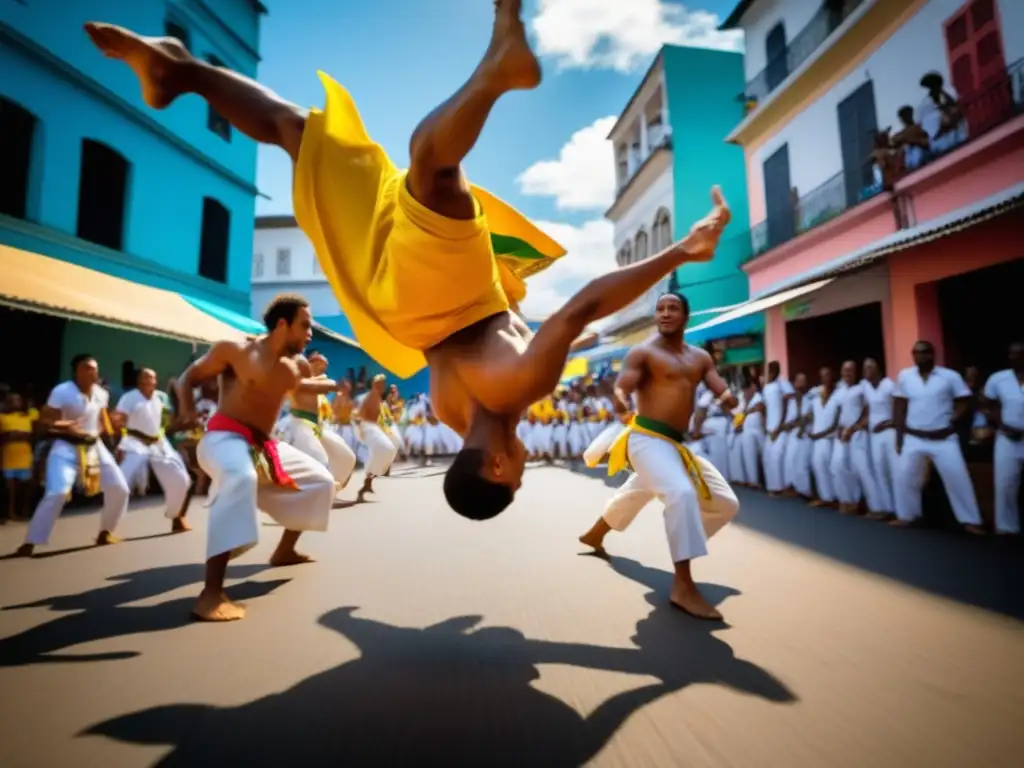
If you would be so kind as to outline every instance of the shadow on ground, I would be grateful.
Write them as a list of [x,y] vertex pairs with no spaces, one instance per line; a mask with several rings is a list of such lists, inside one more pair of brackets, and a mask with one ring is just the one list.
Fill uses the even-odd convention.
[[[189,704],[153,708],[95,725],[85,732],[132,743],[174,745],[161,766],[278,766],[297,759],[308,765],[398,765],[577,766],[589,762],[627,719],[645,705],[694,683],[717,683],[779,704],[797,701],[793,693],[772,675],[749,661],[735,658],[731,647],[712,633],[725,625],[698,623],[667,606],[671,575],[619,557],[608,562],[620,573],[652,589],[648,599],[656,608],[636,626],[633,649],[531,640],[512,627],[478,627],[480,616],[459,616],[423,629],[398,627],[357,615],[358,608],[343,607],[321,616],[319,623],[356,644],[362,656],[300,682],[290,689],[232,709]],[[558,664],[653,677],[657,681],[611,697],[585,718],[564,702],[532,687],[539,664]],[[736,592],[711,584],[701,587],[712,602],[720,602]]]
[[[193,584],[202,584],[205,567],[201,564],[183,564],[136,572],[110,578],[115,584],[76,594],[53,597],[30,603],[8,606],[2,610],[15,610],[31,608],[49,608],[54,611],[77,611],[0,640],[0,668],[47,663],[76,663],[118,660],[136,657],[139,652],[129,651],[89,654],[63,654],[57,653],[87,642],[174,629],[191,623],[190,611],[195,600],[193,596],[172,600],[151,606],[131,606],[127,604],[143,600]],[[235,601],[265,596],[289,581],[285,580],[246,582],[228,587],[226,591]],[[228,568],[227,579],[247,578],[267,569],[265,565],[236,565]]]

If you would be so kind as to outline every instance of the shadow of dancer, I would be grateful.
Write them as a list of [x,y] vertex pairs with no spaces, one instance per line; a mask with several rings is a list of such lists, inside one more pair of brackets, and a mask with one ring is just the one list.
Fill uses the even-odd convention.
[[[292,688],[236,708],[219,708],[195,704],[158,707],[121,717],[93,726],[85,732],[133,743],[174,745],[161,766],[278,766],[297,757],[309,765],[400,765],[409,764],[459,766],[580,766],[595,758],[626,719],[644,706],[691,683],[720,681],[775,702],[794,702],[795,697],[781,682],[748,662],[737,661],[726,644],[710,635],[707,624],[689,623],[679,614],[643,620],[637,628],[638,649],[626,649],[532,640],[508,626],[475,629],[482,617],[462,616],[422,629],[397,627],[355,615],[356,608],[340,608],[321,617],[320,624],[342,634],[359,648],[361,657],[304,680]],[[613,696],[585,718],[566,703],[533,687],[541,663],[553,663],[657,677],[659,682]],[[676,633],[673,642],[658,634],[671,624]]]
[[[59,655],[55,653],[84,643],[136,634],[173,629],[191,623],[190,608],[195,598],[185,597],[150,606],[133,606],[127,605],[203,581],[203,564],[182,564],[110,577],[117,584],[97,588],[78,594],[59,596],[19,605],[6,606],[3,610],[47,607],[55,611],[79,611],[30,628],[18,634],[0,639],[0,667],[59,662],[90,662],[128,659],[140,655],[134,651]],[[289,580],[276,580],[263,582],[244,582],[227,589],[237,599],[249,599],[269,594]],[[228,569],[228,578],[248,578],[267,569],[265,565],[236,565]]]

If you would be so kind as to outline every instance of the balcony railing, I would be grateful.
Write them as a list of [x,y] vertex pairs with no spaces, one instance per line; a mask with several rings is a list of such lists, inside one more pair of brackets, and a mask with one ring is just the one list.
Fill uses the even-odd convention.
[[[868,161],[851,175],[841,171],[813,190],[784,206],[751,229],[752,258],[823,224],[842,213],[882,192],[881,170],[876,170],[874,161]],[[958,149],[982,135],[1024,112],[1024,58],[1009,66],[1004,74],[977,92],[961,100],[960,107],[964,118],[959,128],[940,141],[933,140],[933,148],[928,150],[908,148],[895,150],[896,156],[889,181],[893,185],[901,178]]]
[[822,7],[808,23],[786,46],[784,51],[769,61],[764,69],[747,84],[745,94],[749,102],[758,102],[762,100],[783,82],[789,74],[797,69],[865,0],[833,0],[824,2]]
[[616,190],[617,197],[623,193],[640,171],[655,153],[664,148],[672,150],[672,137],[670,133],[665,132],[656,137],[658,143],[652,143],[648,149],[648,154],[637,162],[633,163],[632,169],[627,171],[625,175],[620,175]]

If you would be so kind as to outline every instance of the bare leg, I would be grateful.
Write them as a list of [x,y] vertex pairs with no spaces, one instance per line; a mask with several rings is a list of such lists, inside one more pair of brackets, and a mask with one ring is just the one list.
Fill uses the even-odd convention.
[[415,130],[411,140],[408,188],[413,197],[430,209],[448,218],[468,220],[476,216],[469,188],[459,166],[478,139],[491,110],[498,99],[508,91],[535,88],[541,81],[540,66],[529,46],[520,16],[522,0],[495,0],[495,19],[491,42],[478,67],[460,90],[426,117]]
[[297,552],[295,548],[297,542],[302,532],[285,530],[277,547],[270,560],[271,566],[280,567],[302,564],[313,562],[313,558],[307,555]]
[[191,531],[192,527],[186,518],[187,512],[194,492],[191,488],[187,494],[185,499],[176,517],[172,521],[172,525],[171,529],[173,533],[179,533]]
[[700,592],[692,578],[690,565],[691,561],[687,560],[675,563],[675,577],[671,593],[670,600],[673,606],[696,618],[717,621],[721,621],[723,617],[719,611],[709,604]]
[[96,546],[106,546],[121,543],[122,539],[113,535],[111,532],[103,530],[98,534],[96,541]]
[[369,473],[367,473],[365,477],[363,485],[357,495],[357,502],[362,503],[366,494],[373,492],[372,482],[375,476]]
[[599,554],[605,554],[605,549],[603,543],[605,537],[612,529],[605,521],[603,517],[599,517],[591,529],[579,537],[580,542],[592,548]]
[[108,57],[122,60],[131,67],[139,79],[145,102],[155,109],[163,109],[184,93],[195,93],[201,96],[237,129],[258,142],[282,147],[293,159],[297,160],[305,119],[304,111],[248,78],[224,68],[218,68],[196,59],[174,38],[141,37],[126,29],[108,24],[88,23],[84,28],[96,46]]
[[239,620],[245,616],[245,607],[240,604],[233,603],[224,592],[224,584],[227,566],[230,558],[230,553],[224,553],[208,560],[206,564],[206,575],[204,587],[192,611],[194,617],[200,620],[218,622]]

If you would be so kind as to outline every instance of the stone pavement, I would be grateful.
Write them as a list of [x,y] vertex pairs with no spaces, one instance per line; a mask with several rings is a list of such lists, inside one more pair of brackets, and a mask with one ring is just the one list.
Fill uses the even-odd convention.
[[[317,564],[272,570],[265,564],[280,529],[266,519],[262,543],[231,567],[232,593],[250,603],[247,620],[226,626],[190,623],[187,612],[202,580],[204,511],[193,505],[194,533],[171,537],[157,504],[135,503],[122,532],[129,540],[114,548],[78,548],[95,535],[95,513],[65,516],[43,558],[0,561],[0,766],[98,767],[238,765],[701,766],[841,768],[845,766],[1017,766],[1024,751],[1024,553],[1019,543],[929,531],[906,531],[743,492],[740,517],[711,542],[711,555],[695,564],[695,573],[729,624],[703,624],[667,607],[671,570],[658,504],[652,504],[628,532],[609,536],[609,561],[583,555],[575,537],[592,523],[615,484],[596,473],[577,474],[556,466],[530,469],[517,503],[497,520],[472,524],[448,511],[441,494],[441,468],[398,468],[392,478],[378,479],[375,502],[335,511],[330,533],[303,538]],[[12,551],[24,536],[24,525],[0,526],[0,551]]]

